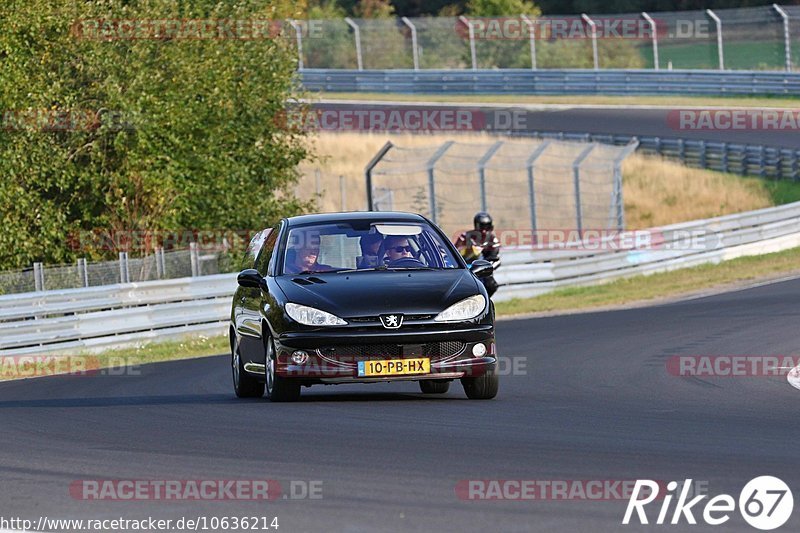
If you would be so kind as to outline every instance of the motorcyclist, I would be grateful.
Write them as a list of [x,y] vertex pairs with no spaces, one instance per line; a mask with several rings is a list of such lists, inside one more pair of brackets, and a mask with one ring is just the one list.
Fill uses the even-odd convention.
[[[455,245],[467,263],[471,264],[475,259],[483,259],[492,263],[495,269],[500,265],[499,253],[500,249],[500,242],[494,232],[493,220],[489,213],[482,211],[475,214],[473,221],[474,230],[461,233],[456,240]],[[490,297],[494,294],[499,286],[493,275],[481,279],[485,286]]]

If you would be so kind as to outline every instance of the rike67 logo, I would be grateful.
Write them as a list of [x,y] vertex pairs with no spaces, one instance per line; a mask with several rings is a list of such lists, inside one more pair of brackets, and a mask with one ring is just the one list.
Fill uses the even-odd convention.
[[[793,495],[788,485],[778,478],[771,476],[760,476],[749,481],[742,490],[738,499],[738,509],[745,521],[754,528],[761,530],[773,530],[785,524],[791,516],[793,509]],[[692,485],[692,480],[688,479],[680,486],[675,480],[668,483],[655,524],[697,524],[695,513],[701,514],[703,522],[710,525],[723,525],[730,519],[737,506],[733,496],[726,494],[720,494],[709,499],[704,505],[699,505],[708,495],[698,495],[689,500],[689,490]],[[645,507],[659,497],[659,484],[652,480],[637,480],[627,506],[622,524],[630,524],[634,511],[640,524],[649,524]],[[678,497],[670,518],[670,509],[674,496]],[[681,487],[679,496],[677,489]],[[640,494],[646,494],[642,499]]]

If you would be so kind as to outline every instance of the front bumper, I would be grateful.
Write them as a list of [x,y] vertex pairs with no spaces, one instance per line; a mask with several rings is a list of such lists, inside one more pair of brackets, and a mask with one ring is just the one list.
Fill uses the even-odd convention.
[[[425,380],[430,379],[455,379],[480,376],[497,367],[497,357],[493,324],[480,324],[467,327],[453,327],[449,325],[440,325],[435,329],[410,329],[403,331],[371,330],[344,330],[336,332],[293,332],[277,336],[275,340],[277,355],[276,374],[282,377],[299,379],[308,384],[319,383],[357,383]],[[358,362],[366,360],[389,360],[404,358],[430,358],[430,373],[401,375],[359,377],[358,372]],[[306,353],[307,358],[301,365],[292,360],[292,354],[300,350]],[[473,350],[479,344],[483,345],[483,349]]]

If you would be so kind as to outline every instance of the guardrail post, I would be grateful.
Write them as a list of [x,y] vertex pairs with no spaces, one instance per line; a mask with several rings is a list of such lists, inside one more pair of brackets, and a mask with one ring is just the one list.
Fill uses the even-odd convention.
[[88,273],[87,262],[86,258],[79,258],[77,261],[77,267],[79,282],[83,287],[89,287],[89,282]]
[[648,13],[642,11],[641,16],[647,21],[651,28],[652,32],[653,60],[654,58],[654,70],[660,70],[659,64],[658,43],[657,30],[657,26],[655,22]]
[[192,242],[189,244],[190,248],[190,255],[191,277],[198,277],[200,274],[200,269],[198,247],[196,242]]
[[163,248],[160,247],[155,249],[155,253],[156,271],[157,279],[163,279],[165,275],[165,267],[164,252]]
[[130,282],[128,266],[128,252],[119,252],[119,265],[120,279],[120,283],[128,283]]
[[583,150],[573,162],[573,168],[574,188],[576,208],[576,221],[578,233],[578,236],[582,238],[583,234],[582,232],[583,228],[580,183],[580,166],[596,145],[595,144],[591,144]]
[[790,28],[790,22],[788,14],[777,4],[772,4],[772,6],[783,20],[784,41],[785,53],[785,67],[786,71],[791,71],[791,51]]
[[417,36],[417,31],[415,25],[406,17],[402,17],[401,19],[404,24],[411,30],[412,50],[412,54],[414,70],[419,70],[419,56]]
[[793,181],[798,181],[798,151],[793,150],[791,157],[791,177]]
[[599,69],[599,61],[597,40],[597,36],[596,23],[587,15],[584,12],[580,17],[590,26],[592,43],[593,61],[594,69],[597,70]]
[[537,229],[536,214],[535,188],[534,177],[534,166],[537,159],[548,147],[551,141],[546,140],[534,150],[526,161],[526,165],[528,181],[528,189],[530,213],[530,219],[533,238],[533,245],[537,244],[537,238],[536,233]]
[[35,291],[37,292],[44,291],[44,281],[43,264],[40,262],[34,262],[33,265],[34,283]]
[[360,30],[357,24],[349,17],[345,17],[345,21],[354,31],[355,42],[356,48],[357,62],[357,66],[358,70],[363,70],[363,63],[361,43]]
[[706,9],[706,12],[711,19],[715,22],[717,30],[717,46],[718,50],[719,70],[724,70],[724,58],[723,45],[722,28],[722,24],[720,19],[711,9]]
[[303,70],[304,68],[303,56],[302,39],[302,29],[300,25],[293,19],[288,20],[289,23],[295,31],[296,39],[298,54],[298,70]]
[[655,136],[654,141],[655,150],[657,154],[661,155],[662,151],[662,145],[660,137],[656,137]]
[[365,168],[366,187],[367,199],[367,211],[374,211],[373,199],[372,176],[372,172],[377,165],[394,145],[391,141],[387,141],[374,157],[372,159]]
[[722,172],[729,173],[729,147],[727,142],[723,142],[722,145],[721,164],[722,168]]
[[341,211],[346,211],[346,186],[345,177],[342,175],[339,176],[340,188]]
[[477,70],[477,60],[475,38],[474,32],[474,28],[470,21],[463,15],[458,17],[460,21],[467,26],[469,38],[472,70]]
[[428,161],[426,166],[427,166],[429,186],[429,205],[431,213],[431,220],[435,223],[437,223],[437,203],[435,193],[435,175],[434,171],[436,163],[454,143],[454,141],[447,141],[440,147]]
[[699,158],[700,168],[706,169],[707,165],[707,148],[705,140],[700,140],[699,143],[700,150],[699,154]]
[[520,15],[521,19],[525,22],[528,28],[529,32],[529,42],[531,58],[531,70],[537,70],[536,51],[536,38],[535,25],[526,14]]
[[765,149],[764,145],[759,145],[759,173],[760,177],[764,178],[766,174],[765,161]]
[[686,164],[686,152],[685,143],[684,139],[680,138],[682,139],[678,139],[679,157],[682,163]]
[[485,168],[491,158],[503,144],[503,141],[497,141],[481,158],[477,163],[479,175],[480,194],[481,202],[481,211],[488,211],[485,178]]

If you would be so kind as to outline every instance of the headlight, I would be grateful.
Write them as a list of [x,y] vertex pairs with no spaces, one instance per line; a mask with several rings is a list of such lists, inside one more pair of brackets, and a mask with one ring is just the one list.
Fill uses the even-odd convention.
[[346,321],[332,314],[318,309],[293,303],[287,303],[285,306],[286,313],[294,320],[304,325],[317,326],[328,326],[347,325]]
[[476,295],[465,299],[449,307],[437,315],[434,320],[438,322],[450,322],[470,320],[480,315],[484,310],[486,306],[486,298],[482,295]]

